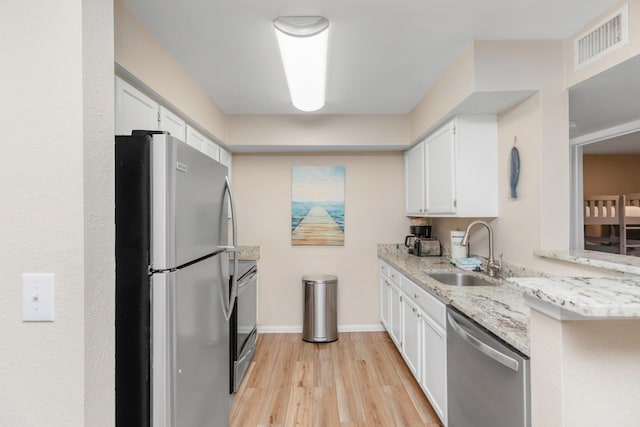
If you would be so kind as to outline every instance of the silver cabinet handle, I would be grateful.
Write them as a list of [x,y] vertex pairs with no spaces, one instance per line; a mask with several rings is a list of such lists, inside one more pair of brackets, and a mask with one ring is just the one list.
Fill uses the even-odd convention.
[[419,295],[418,294],[414,294],[414,298],[417,299],[419,298]]
[[497,362],[514,371],[518,372],[519,368],[519,364],[518,361],[504,354],[479,340],[474,336],[467,332],[463,326],[458,324],[450,314],[447,314],[448,321],[455,332],[459,334],[464,340],[479,351],[491,358]]

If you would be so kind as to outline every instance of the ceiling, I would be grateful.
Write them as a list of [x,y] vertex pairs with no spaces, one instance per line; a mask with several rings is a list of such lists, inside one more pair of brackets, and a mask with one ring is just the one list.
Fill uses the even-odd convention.
[[271,21],[278,16],[319,15],[327,17],[331,21],[326,106],[316,113],[329,114],[407,114],[462,51],[472,40],[565,39],[618,1],[616,0],[393,0],[182,0],[122,0],[126,5],[157,37],[199,83],[222,110],[229,114],[299,114],[291,105]]
[[636,56],[571,88],[569,92],[570,119],[573,123],[570,134],[571,139],[638,120],[640,119],[640,56]]
[[640,131],[638,131],[613,138],[593,143],[583,146],[583,154],[640,154]]

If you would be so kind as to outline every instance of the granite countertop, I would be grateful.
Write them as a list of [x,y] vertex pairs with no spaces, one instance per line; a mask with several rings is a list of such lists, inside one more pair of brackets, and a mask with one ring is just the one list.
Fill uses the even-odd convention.
[[594,319],[603,318],[640,318],[640,277],[628,278],[560,277],[552,278],[512,278],[508,280],[522,287],[526,296],[580,316]]
[[378,256],[394,268],[427,291],[436,296],[446,304],[451,305],[506,342],[526,355],[529,355],[529,335],[528,322],[530,310],[523,297],[523,289],[517,284],[505,280],[489,278],[486,274],[469,272],[466,273],[480,275],[486,279],[494,282],[497,286],[458,287],[444,284],[428,276],[429,273],[452,271],[463,271],[449,263],[449,259],[444,257],[419,257],[401,252],[379,248]]
[[615,271],[635,275],[640,275],[640,258],[629,256],[602,252],[583,250],[539,250],[535,252],[536,255],[544,258],[553,259]]
[[[260,246],[238,246],[238,253],[237,251],[239,261],[251,260],[251,261],[255,260],[256,261],[260,259]],[[230,255],[230,259],[233,259],[234,254],[233,253]]]

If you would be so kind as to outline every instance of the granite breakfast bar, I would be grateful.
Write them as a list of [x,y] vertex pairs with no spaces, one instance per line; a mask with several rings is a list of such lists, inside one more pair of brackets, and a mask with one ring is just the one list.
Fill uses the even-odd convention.
[[428,276],[430,272],[461,271],[442,257],[420,258],[404,253],[398,245],[378,245],[378,257],[445,303],[454,307],[531,359],[531,402],[532,426],[638,426],[637,408],[640,402],[640,292],[639,261],[628,257],[619,258],[597,254],[555,251],[539,252],[539,256],[594,266],[626,274],[626,277],[551,277],[538,272],[510,270],[506,272],[507,279],[493,281],[497,286],[461,287],[445,285]]

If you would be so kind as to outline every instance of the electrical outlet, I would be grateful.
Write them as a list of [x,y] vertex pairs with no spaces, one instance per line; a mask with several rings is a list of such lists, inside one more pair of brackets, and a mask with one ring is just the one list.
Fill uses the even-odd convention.
[[55,318],[54,290],[55,274],[51,273],[23,273],[23,322],[53,322]]

